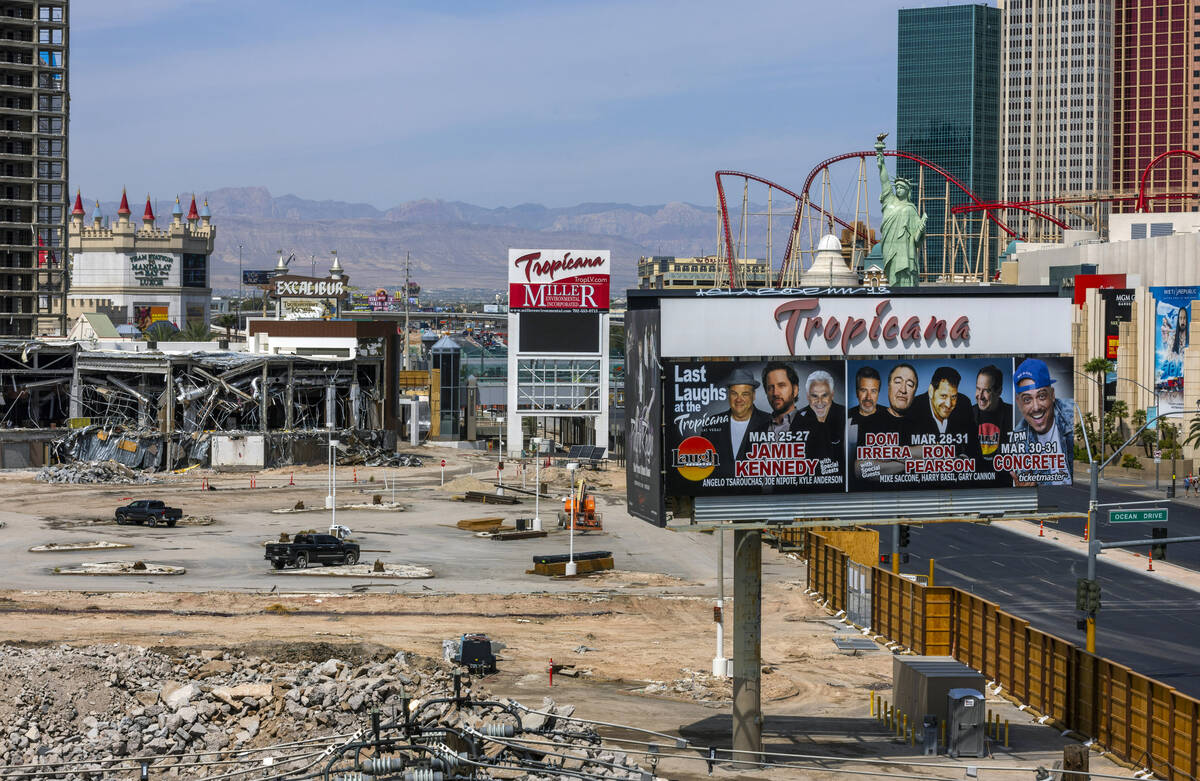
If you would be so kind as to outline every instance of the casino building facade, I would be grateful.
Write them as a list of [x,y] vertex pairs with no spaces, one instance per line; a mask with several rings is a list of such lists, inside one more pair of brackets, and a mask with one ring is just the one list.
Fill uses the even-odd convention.
[[192,323],[208,323],[211,294],[209,264],[216,233],[206,201],[198,211],[194,195],[186,217],[177,198],[168,224],[159,228],[148,196],[139,228],[132,219],[127,197],[123,191],[116,221],[106,225],[98,204],[86,223],[81,195],[77,193],[69,224],[69,244],[72,261],[71,282],[67,299],[68,320],[75,320],[82,312],[101,311],[117,324],[131,324],[143,329],[156,321],[168,321],[181,329]]

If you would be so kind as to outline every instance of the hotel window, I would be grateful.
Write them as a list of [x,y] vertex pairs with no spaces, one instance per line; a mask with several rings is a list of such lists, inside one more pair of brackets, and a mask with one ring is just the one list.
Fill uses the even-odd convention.
[[62,22],[64,18],[63,15],[63,8],[56,6],[43,6],[39,8],[39,20],[43,21]]
[[202,288],[207,286],[207,257],[203,254],[184,253],[182,264],[182,287],[198,287]]
[[61,45],[63,41],[63,30],[60,28],[43,28],[39,30],[39,43]]

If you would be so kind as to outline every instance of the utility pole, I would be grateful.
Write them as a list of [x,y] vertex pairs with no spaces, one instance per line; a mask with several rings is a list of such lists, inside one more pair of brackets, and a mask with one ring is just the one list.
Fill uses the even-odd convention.
[[410,253],[406,251],[406,268],[405,281],[403,293],[404,299],[404,331],[402,340],[403,358],[402,366],[405,371],[409,371],[409,301],[410,269]]
[[239,251],[239,292],[237,308],[237,320],[239,331],[242,327],[241,314],[243,306],[243,282],[242,253],[243,245],[239,243],[238,247]]

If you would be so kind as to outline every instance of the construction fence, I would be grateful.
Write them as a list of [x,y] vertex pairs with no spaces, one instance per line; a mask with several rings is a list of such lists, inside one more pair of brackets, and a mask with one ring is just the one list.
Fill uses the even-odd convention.
[[[979,597],[952,587],[923,585],[873,565],[870,595],[871,630],[922,655],[948,655],[979,671],[1001,686],[1007,694],[1065,728],[1092,738],[1117,757],[1175,781],[1195,781],[1200,772],[1200,701],[1117,663],[1089,653],[1071,643],[1031,627],[1028,622]],[[852,595],[848,593],[848,571],[856,565],[848,553],[830,543],[827,533],[802,529],[774,532],[777,543],[798,550],[808,559],[808,587],[822,595],[834,610],[846,610]]]

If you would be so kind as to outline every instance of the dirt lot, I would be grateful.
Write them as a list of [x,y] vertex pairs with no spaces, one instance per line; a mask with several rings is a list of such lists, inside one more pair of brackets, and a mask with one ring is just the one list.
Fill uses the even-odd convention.
[[[712,618],[716,541],[710,537],[660,531],[623,514],[623,475],[615,471],[595,475],[604,504],[606,535],[586,538],[588,545],[613,548],[620,570],[576,579],[536,578],[514,565],[472,579],[442,563],[448,546],[473,545],[474,538],[452,527],[454,518],[501,513],[529,515],[530,507],[464,506],[450,498],[467,483],[494,479],[494,461],[433,449],[423,468],[392,470],[360,468],[338,500],[362,501],[363,495],[388,492],[383,479],[397,478],[397,495],[413,508],[385,524],[369,511],[337,513],[355,528],[371,528],[371,541],[402,533],[407,542],[390,546],[413,563],[436,561],[437,578],[360,592],[343,579],[259,579],[263,565],[248,552],[247,563],[224,571],[225,588],[193,575],[142,581],[45,579],[45,554],[14,555],[13,579],[56,585],[0,592],[0,641],[15,644],[118,642],[197,654],[206,649],[251,649],[262,642],[352,644],[365,641],[430,657],[440,657],[442,641],[466,632],[483,632],[508,645],[489,689],[536,705],[544,695],[575,705],[580,716],[685,736],[700,745],[729,745],[731,684],[710,675],[715,633]],[[768,750],[916,762],[920,751],[892,739],[869,712],[872,691],[889,698],[892,655],[883,649],[854,655],[837,649],[831,640],[841,627],[805,593],[803,563],[764,549],[763,674],[764,734]],[[106,521],[118,500],[130,495],[168,498],[194,516],[214,518],[214,525],[152,531],[164,546],[225,544],[245,517],[263,524],[271,509],[292,505],[298,496],[314,507],[324,501],[323,468],[266,472],[256,475],[260,490],[243,490],[250,477],[188,473],[159,486],[49,486],[33,482],[27,473],[0,477],[0,493],[19,500],[0,512],[10,552],[49,542],[118,537]],[[968,762],[1032,768],[1059,760],[1065,739],[998,697],[988,703],[1012,723],[1011,748],[995,745],[995,758]],[[459,550],[460,568],[485,570],[494,555],[527,562],[529,549],[485,541]],[[936,768],[871,765],[872,771],[960,778],[968,761],[940,759]],[[699,779],[707,774],[702,763],[669,758],[657,766],[660,776]],[[798,770],[717,769],[725,777],[796,778]],[[544,470],[559,497],[567,490],[561,470]],[[320,527],[329,514],[324,512],[287,520]],[[1092,770],[1129,774],[1094,755]],[[548,685],[550,661],[568,668]],[[437,463],[444,454],[449,462],[444,487]],[[540,547],[566,545],[566,536],[550,537]],[[555,501],[543,502],[543,517],[553,518]],[[200,491],[203,477],[223,490]],[[511,470],[504,481],[521,485],[521,476]],[[231,550],[250,550],[241,537]],[[832,776],[816,769],[803,777]]]

